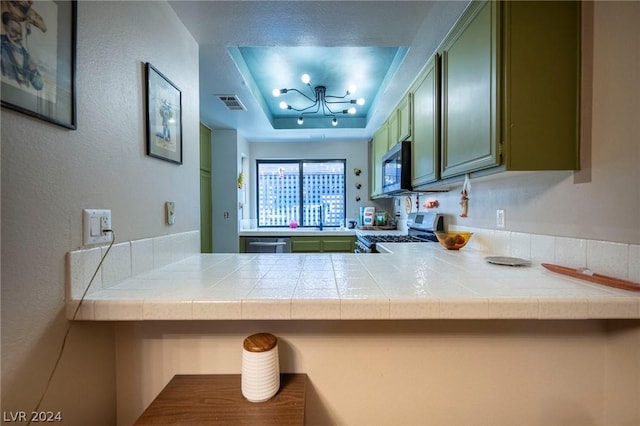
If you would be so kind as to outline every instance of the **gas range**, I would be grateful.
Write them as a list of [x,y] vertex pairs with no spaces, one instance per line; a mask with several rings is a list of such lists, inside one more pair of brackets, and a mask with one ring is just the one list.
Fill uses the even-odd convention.
[[408,231],[407,235],[389,234],[358,234],[355,253],[378,253],[376,246],[377,243],[391,243],[424,242],[438,242],[434,232],[444,230],[444,219],[442,215],[435,213],[418,212],[409,214],[407,221]]

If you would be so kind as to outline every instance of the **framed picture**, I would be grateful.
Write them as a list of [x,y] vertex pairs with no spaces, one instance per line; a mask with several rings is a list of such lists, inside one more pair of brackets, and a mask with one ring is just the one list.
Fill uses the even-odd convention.
[[40,1],[1,1],[2,30],[1,35],[1,106],[71,129],[76,129],[76,30],[77,2],[44,0]]
[[167,78],[149,63],[146,63],[146,84],[147,100],[146,104],[147,126],[147,155],[182,165],[182,124],[181,91]]

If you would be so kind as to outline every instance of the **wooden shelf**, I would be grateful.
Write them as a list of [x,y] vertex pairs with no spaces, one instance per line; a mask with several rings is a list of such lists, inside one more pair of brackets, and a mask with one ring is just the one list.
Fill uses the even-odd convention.
[[249,425],[304,425],[306,374],[281,374],[279,391],[271,400],[261,403],[253,403],[246,400],[241,393],[241,375],[175,375],[135,423],[137,425],[179,424],[184,425],[232,425],[236,426]]

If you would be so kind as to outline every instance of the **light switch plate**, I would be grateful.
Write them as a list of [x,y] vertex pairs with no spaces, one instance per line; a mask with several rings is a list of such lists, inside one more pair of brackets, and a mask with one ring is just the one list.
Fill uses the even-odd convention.
[[175,202],[166,201],[165,204],[166,221],[167,225],[173,225],[175,222]]
[[496,211],[496,225],[498,229],[504,229],[506,220],[505,215],[505,210],[503,209],[499,209],[497,210]]
[[106,232],[104,231],[111,228],[111,210],[107,209],[83,209],[83,244],[86,245],[98,244],[111,242],[112,236],[111,232]]

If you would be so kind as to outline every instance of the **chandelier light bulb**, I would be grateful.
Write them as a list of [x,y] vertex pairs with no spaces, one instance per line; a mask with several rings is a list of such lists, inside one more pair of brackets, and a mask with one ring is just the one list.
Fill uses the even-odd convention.
[[305,73],[301,75],[301,81],[308,86],[304,91],[311,91],[313,95],[309,96],[296,88],[289,88],[273,89],[271,94],[275,97],[279,97],[290,92],[294,92],[303,97],[308,101],[307,106],[298,106],[298,102],[293,106],[284,101],[279,102],[279,107],[284,110],[290,110],[298,112],[297,125],[303,125],[304,122],[303,115],[310,114],[321,115],[327,118],[332,117],[331,123],[333,127],[338,126],[337,114],[349,114],[353,115],[357,113],[357,105],[361,106],[365,104],[364,98],[354,99],[349,96],[357,90],[356,86],[352,84],[348,84],[348,89],[343,96],[329,94],[326,86],[316,84],[312,87],[310,75]]

